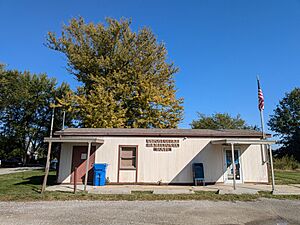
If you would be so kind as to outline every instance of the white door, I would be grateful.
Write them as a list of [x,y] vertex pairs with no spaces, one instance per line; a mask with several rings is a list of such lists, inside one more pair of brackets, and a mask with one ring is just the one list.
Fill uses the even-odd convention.
[[[231,149],[225,149],[224,152],[225,162],[224,169],[224,173],[225,183],[233,183],[233,168],[232,157],[232,153]],[[234,159],[235,163],[234,164],[236,171],[236,183],[242,183],[242,176],[241,165],[240,154],[240,150],[235,149],[234,152]]]

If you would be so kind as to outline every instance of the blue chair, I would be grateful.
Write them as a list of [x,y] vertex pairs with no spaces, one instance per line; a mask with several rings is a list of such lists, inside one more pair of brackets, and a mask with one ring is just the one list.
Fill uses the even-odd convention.
[[203,186],[205,186],[204,170],[203,163],[193,163],[192,168],[193,166],[193,177],[195,186],[197,186],[197,185],[199,181],[202,182]]

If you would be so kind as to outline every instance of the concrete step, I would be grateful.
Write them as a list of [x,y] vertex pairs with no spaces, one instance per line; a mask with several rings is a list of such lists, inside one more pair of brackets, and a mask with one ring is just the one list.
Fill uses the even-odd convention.
[[236,188],[238,189],[233,190],[235,189],[229,190],[231,189],[220,189],[218,193],[222,195],[223,194],[239,194],[237,195],[244,194],[258,194],[258,190],[253,189],[241,188]]
[[185,189],[169,189],[165,188],[167,189],[155,189],[153,192],[153,194],[194,194],[194,191],[193,190]]

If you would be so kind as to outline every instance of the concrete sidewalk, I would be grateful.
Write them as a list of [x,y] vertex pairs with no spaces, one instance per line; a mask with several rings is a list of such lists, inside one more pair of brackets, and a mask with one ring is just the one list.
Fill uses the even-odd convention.
[[[271,185],[255,184],[238,184],[234,191],[232,185],[222,184],[214,184],[216,185],[198,186],[175,186],[171,185],[167,186],[137,185],[115,185],[97,186],[99,187],[91,186],[87,186],[88,193],[97,194],[131,194],[132,192],[139,191],[143,192],[149,191],[155,194],[193,194],[198,191],[209,191],[221,194],[256,194],[260,191],[271,191]],[[274,195],[300,195],[300,183],[295,185],[276,185]],[[73,185],[63,184],[61,185],[50,186],[45,190],[50,191],[60,191],[73,192]],[[83,190],[83,185],[77,185],[77,190]]]

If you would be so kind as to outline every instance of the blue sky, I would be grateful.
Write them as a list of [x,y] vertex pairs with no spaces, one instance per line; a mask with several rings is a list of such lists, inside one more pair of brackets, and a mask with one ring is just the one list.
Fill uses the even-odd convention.
[[300,85],[300,0],[281,1],[275,0],[231,0],[165,1],[159,0],[137,1],[67,0],[63,1],[53,0],[49,1],[31,0],[22,1],[18,0],[0,0],[0,62],[7,64],[9,69],[28,70],[35,73],[46,73],[50,76],[57,78],[58,82],[67,81],[73,88],[77,84],[72,76],[68,74],[65,68],[66,60],[62,54],[53,51],[44,46],[46,35],[48,31],[60,32],[63,23],[67,23],[70,18],[81,16],[88,22],[104,22],[105,17],[122,18],[120,17],[132,18],[132,28],[136,30],[141,27],[149,26],[159,39],[165,43],[169,53],[169,60],[174,62],[180,68],[180,72],[176,76],[176,82],[178,90],[178,96],[184,98],[185,116],[183,121],[180,125],[181,128],[188,128],[191,121],[197,117],[196,111],[208,114],[219,112],[227,112],[233,115],[240,114],[250,124],[260,124],[259,113],[257,107],[257,97],[256,74],[260,75],[261,83],[265,98],[265,120],[267,121],[275,106],[285,93]]

